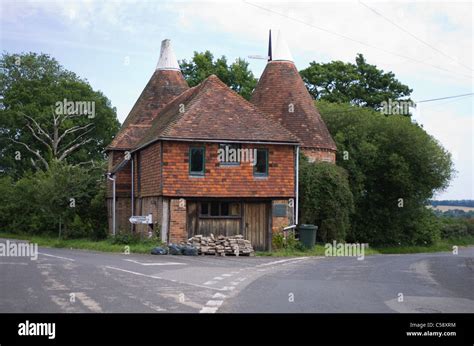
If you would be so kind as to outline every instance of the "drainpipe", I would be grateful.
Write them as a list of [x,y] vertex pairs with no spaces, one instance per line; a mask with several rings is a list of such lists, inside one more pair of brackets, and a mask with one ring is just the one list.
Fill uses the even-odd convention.
[[[131,162],[131,216],[134,216],[134,161],[132,157]],[[134,230],[134,225],[135,224],[131,223],[131,232],[135,231]]]
[[112,226],[113,236],[117,235],[116,234],[116,178],[113,174],[109,173],[107,173],[107,178],[113,182],[113,192],[112,211]]
[[299,146],[297,146],[296,149],[296,156],[295,175],[296,173],[295,182],[296,186],[295,187],[295,206],[294,211],[295,209],[294,221],[295,225],[298,225],[298,212],[299,202],[298,204],[299,196]]

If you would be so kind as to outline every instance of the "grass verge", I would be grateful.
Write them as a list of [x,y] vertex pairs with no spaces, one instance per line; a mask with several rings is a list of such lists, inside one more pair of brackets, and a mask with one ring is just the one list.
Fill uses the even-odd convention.
[[133,242],[129,244],[114,244],[111,238],[96,241],[89,239],[57,239],[59,238],[43,235],[39,235],[17,234],[5,232],[0,232],[0,238],[16,239],[21,240],[27,240],[33,243],[37,243],[39,246],[57,248],[81,249],[106,252],[124,253],[126,246],[129,246],[130,253],[145,253],[149,254],[152,248],[161,245],[161,243],[157,241],[147,240],[142,240],[137,242]]
[[[427,246],[402,246],[380,247],[371,247],[364,249],[365,255],[384,254],[400,254],[423,253],[452,251],[454,246],[463,247],[465,246],[474,245],[474,237],[472,236],[463,237],[454,239],[443,239],[434,244]],[[317,244],[316,246],[311,249],[306,250],[288,249],[280,249],[269,252],[256,252],[258,256],[292,257],[297,256],[325,256],[325,249],[324,245]]]

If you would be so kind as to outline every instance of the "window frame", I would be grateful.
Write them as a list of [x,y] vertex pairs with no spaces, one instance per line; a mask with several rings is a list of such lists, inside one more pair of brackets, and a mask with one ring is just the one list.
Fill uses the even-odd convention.
[[259,178],[264,178],[269,176],[269,149],[267,148],[256,148],[257,150],[257,158],[256,158],[258,161],[258,151],[263,151],[265,152],[266,160],[266,173],[262,173],[256,172],[257,162],[253,168],[253,176]]
[[[240,166],[240,162],[238,161],[236,162],[219,162],[219,167],[231,167]],[[240,143],[219,143],[218,146],[218,150],[221,149],[222,146],[237,146],[237,150],[242,148],[242,144]]]
[[[191,146],[189,147],[188,158],[189,162],[188,163],[188,171],[190,176],[200,177],[205,175],[206,157],[206,150],[205,146]],[[198,149],[202,150],[203,154],[202,165],[202,171],[193,171],[191,170],[192,166],[192,153],[193,149]]]
[[[198,211],[198,217],[204,219],[238,219],[242,218],[242,204],[241,202],[231,201],[201,201],[199,202]],[[228,203],[229,205],[229,214],[230,212],[230,205],[233,204],[238,204],[239,206],[239,214],[237,215],[221,215],[222,211],[222,203]],[[218,203],[219,215],[215,216],[216,215],[211,215],[211,203]],[[208,206],[208,214],[202,214],[202,204],[207,204]]]

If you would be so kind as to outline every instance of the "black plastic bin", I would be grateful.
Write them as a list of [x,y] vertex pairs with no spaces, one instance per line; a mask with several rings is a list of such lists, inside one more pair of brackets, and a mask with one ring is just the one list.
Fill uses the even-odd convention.
[[299,224],[297,228],[299,236],[299,239],[302,245],[306,248],[311,248],[315,245],[316,241],[316,234],[318,227],[314,225],[308,224]]

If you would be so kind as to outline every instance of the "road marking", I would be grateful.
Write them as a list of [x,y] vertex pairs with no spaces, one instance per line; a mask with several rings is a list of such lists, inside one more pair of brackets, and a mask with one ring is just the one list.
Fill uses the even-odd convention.
[[233,275],[231,274],[222,274],[223,277],[230,277]]
[[216,307],[204,307],[198,312],[201,313],[214,313],[216,312],[218,308]]
[[7,264],[22,265],[28,265],[28,263],[20,262],[0,262],[0,264]]
[[208,306],[219,307],[223,304],[223,300],[210,300],[205,304]]
[[239,284],[241,282],[235,281],[229,283],[234,286]]
[[219,293],[215,293],[212,298],[217,299],[225,299],[227,296],[218,292]]
[[219,288],[207,286],[196,284],[185,282],[174,280],[168,279],[154,275],[149,275],[141,273],[123,269],[115,267],[109,266],[103,266],[106,268],[119,271],[125,272],[127,273],[145,277],[162,280],[175,282],[181,284],[193,286],[203,288],[220,291],[225,291],[230,289],[227,287]]
[[217,283],[217,281],[211,281],[213,280],[209,281],[208,281],[203,284],[205,285],[212,285]]
[[225,278],[221,277],[214,277],[213,280],[222,280]]
[[122,260],[131,262],[144,266],[158,266],[175,265],[186,265],[186,263],[174,262],[140,262],[135,260],[129,259],[124,259]]
[[74,262],[76,260],[74,259],[64,257],[58,256],[53,255],[44,253],[38,253],[38,254],[50,257],[61,259]]
[[271,262],[270,262],[257,265],[256,267],[270,266],[271,265],[279,264],[291,261],[300,261],[310,258],[308,257],[302,257],[300,258],[285,259]]

